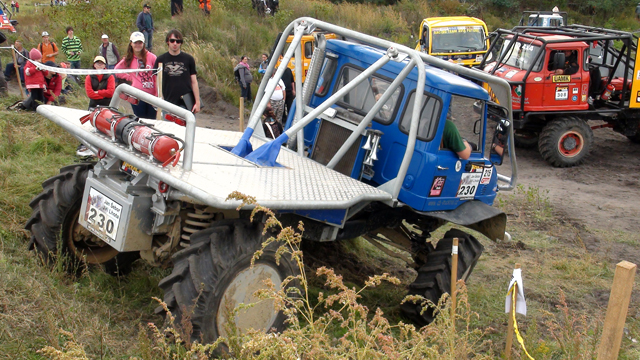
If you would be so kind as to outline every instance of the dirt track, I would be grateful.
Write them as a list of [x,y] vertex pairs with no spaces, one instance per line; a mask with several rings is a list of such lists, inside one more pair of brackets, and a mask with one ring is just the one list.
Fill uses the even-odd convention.
[[552,167],[543,160],[536,149],[517,149],[518,183],[526,186],[537,186],[542,191],[548,191],[548,197],[554,209],[567,217],[591,228],[640,232],[640,150],[640,145],[632,143],[624,136],[614,132],[610,128],[594,130],[594,145],[590,154],[585,163],[577,167],[561,169]]

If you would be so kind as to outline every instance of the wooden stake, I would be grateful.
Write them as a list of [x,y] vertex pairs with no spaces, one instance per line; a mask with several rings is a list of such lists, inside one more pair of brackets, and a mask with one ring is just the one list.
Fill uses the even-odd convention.
[[617,264],[609,300],[601,339],[598,351],[597,360],[614,360],[618,358],[620,348],[622,339],[624,326],[627,314],[633,285],[636,271],[637,265],[627,261],[623,261]]
[[[514,327],[514,314],[517,303],[517,298],[518,288],[517,281],[514,285],[513,291],[516,293],[516,296],[509,311],[508,326],[507,337],[506,341],[505,354],[505,359],[511,359],[511,350],[513,341]],[[515,264],[515,269],[520,269],[521,265],[518,263]],[[510,293],[509,296],[513,296]]]
[[452,254],[451,282],[451,292],[450,290],[451,297],[451,312],[452,326],[455,330],[456,299],[457,282],[458,264],[458,247],[459,241],[458,237],[453,239]]
[[239,109],[240,113],[239,120],[239,130],[240,132],[244,132],[244,97],[241,97],[240,100],[240,105]]
[[[158,96],[159,98],[163,98],[162,86],[163,76],[163,65],[164,64],[160,63],[158,65],[158,69],[156,85],[158,92]],[[158,108],[156,119],[161,120],[163,119],[162,114],[162,110]]]
[[20,77],[19,68],[15,51],[15,48],[12,44],[12,53],[14,68],[16,73],[17,79],[19,86],[20,92],[23,99],[23,100],[26,99],[26,93],[23,91],[22,84]]

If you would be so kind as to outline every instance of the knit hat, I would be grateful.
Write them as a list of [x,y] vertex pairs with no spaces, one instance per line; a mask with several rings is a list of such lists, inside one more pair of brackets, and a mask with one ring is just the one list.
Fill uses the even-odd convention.
[[42,55],[40,51],[35,48],[32,48],[29,53],[29,56],[31,60],[33,60],[37,61],[42,59]]

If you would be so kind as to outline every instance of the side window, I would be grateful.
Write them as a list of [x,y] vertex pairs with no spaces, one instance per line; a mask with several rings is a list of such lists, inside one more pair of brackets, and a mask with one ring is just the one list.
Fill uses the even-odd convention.
[[330,86],[336,70],[337,66],[337,59],[327,56],[324,61],[323,67],[316,86],[315,94],[318,96],[325,96],[327,93]]
[[304,55],[307,59],[311,59],[313,52],[313,42],[311,41],[307,41],[309,42],[304,43]]
[[[441,99],[432,94],[424,93],[423,104],[420,115],[417,138],[424,141],[431,141],[435,135],[437,128],[438,120],[440,116],[442,105]],[[416,92],[412,92],[407,101],[401,121],[399,125],[401,131],[408,134],[410,129],[411,122],[414,106]]]
[[[348,93],[338,100],[343,106],[354,110],[362,115],[366,114],[389,88],[391,81],[377,76],[373,76],[360,83]],[[385,103],[380,111],[376,114],[375,118],[378,122],[385,123],[391,123],[398,107],[398,103],[402,93],[402,86],[395,89],[390,97]],[[334,92],[338,91],[349,83],[363,71],[350,67],[343,67],[343,68],[335,88]]]
[[[482,149],[482,131],[483,127],[482,114],[478,114],[474,109],[475,99],[465,97],[456,95],[452,95],[452,98],[447,116],[447,121],[451,121],[456,127],[461,137],[467,140],[472,147],[472,152],[480,152]],[[484,105],[481,110],[484,111]]]

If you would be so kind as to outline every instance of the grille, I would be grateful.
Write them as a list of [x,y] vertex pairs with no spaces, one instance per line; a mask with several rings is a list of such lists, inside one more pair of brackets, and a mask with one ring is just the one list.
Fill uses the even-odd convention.
[[[311,158],[325,166],[329,162],[352,133],[351,130],[345,128],[328,121],[322,121],[314,149]],[[350,176],[352,172],[358,152],[359,146],[362,137],[360,136],[339,162],[334,169],[335,170],[345,175]]]

